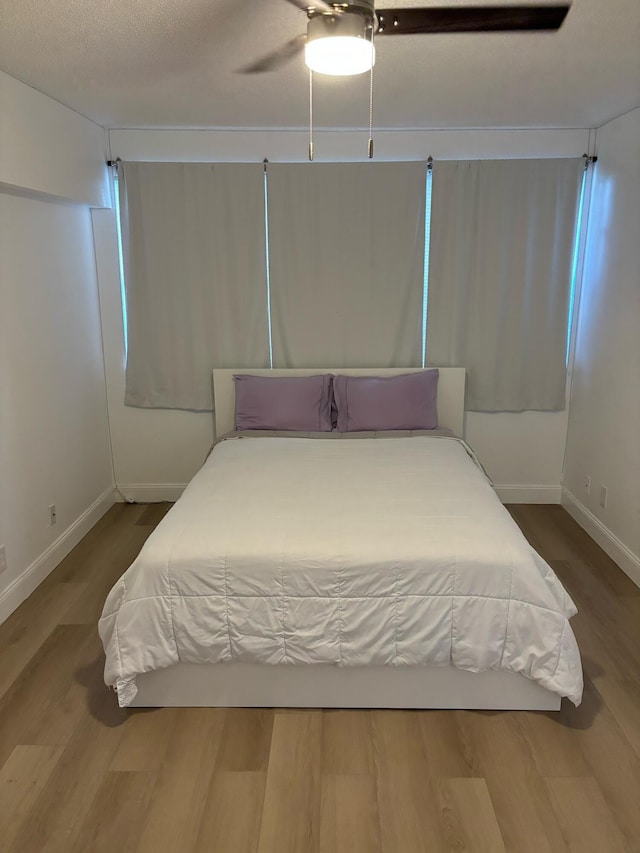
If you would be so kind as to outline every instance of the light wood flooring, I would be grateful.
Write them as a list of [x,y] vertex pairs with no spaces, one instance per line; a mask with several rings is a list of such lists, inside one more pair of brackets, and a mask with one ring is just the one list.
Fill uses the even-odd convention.
[[572,623],[582,651],[586,680],[584,702],[578,710],[565,700],[560,713],[522,712],[273,710],[269,709],[195,709],[121,710],[102,682],[103,655],[95,627],[106,595],[168,508],[164,505],[116,505],[0,630],[0,851],[24,853],[110,851],[256,853],[438,853],[442,851],[570,851],[602,853],[640,850],[640,592],[559,506],[513,506],[511,512],[532,543],[552,565],[580,608]]

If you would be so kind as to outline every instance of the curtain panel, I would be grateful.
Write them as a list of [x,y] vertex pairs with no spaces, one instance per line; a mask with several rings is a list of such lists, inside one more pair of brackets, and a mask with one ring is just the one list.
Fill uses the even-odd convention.
[[121,166],[119,184],[128,330],[125,403],[130,406],[212,410],[211,370],[215,367],[264,367],[269,365],[263,165],[254,164],[188,164],[124,162]]
[[396,163],[269,164],[268,169],[269,256],[274,367],[417,366],[421,364],[422,309],[424,278],[424,227],[426,164],[421,162]]
[[467,367],[467,410],[484,412],[564,409],[565,403],[567,331],[578,199],[584,160],[572,159],[434,162],[433,169],[431,239],[426,351],[428,364]]

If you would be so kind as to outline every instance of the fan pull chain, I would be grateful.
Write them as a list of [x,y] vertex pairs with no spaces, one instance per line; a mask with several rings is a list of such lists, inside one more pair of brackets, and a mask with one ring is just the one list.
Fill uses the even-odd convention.
[[373,85],[373,80],[374,76],[373,63],[370,70],[370,89],[369,96],[370,94],[369,105],[369,128],[368,151],[368,158],[373,159]]
[[309,151],[308,153],[309,161],[313,161],[313,71],[309,68]]

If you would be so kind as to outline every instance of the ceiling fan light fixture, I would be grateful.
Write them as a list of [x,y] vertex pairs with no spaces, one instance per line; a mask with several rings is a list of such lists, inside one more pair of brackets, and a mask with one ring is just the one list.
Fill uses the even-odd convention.
[[369,71],[375,62],[375,50],[371,42],[351,36],[337,36],[329,38],[318,39],[306,45],[305,52],[305,61],[307,66],[315,72],[327,75],[341,76],[356,75]]
[[362,14],[345,14],[338,16],[319,15],[310,19],[308,25],[307,42],[305,48],[305,63],[312,71],[326,75],[341,76],[357,75],[370,70],[375,62],[375,50],[372,38],[373,30],[370,19]]

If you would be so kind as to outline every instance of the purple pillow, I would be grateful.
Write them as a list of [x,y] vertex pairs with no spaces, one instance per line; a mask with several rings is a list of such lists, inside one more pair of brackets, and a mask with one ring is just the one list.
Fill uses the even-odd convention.
[[439,370],[433,369],[419,372],[386,377],[355,376],[339,375],[334,377],[334,394],[338,411],[337,430],[341,432],[393,430],[432,429],[437,428],[437,386]]
[[279,377],[248,375],[234,375],[236,404],[235,411],[235,430],[332,431],[331,408],[333,396],[331,374],[296,377]]

